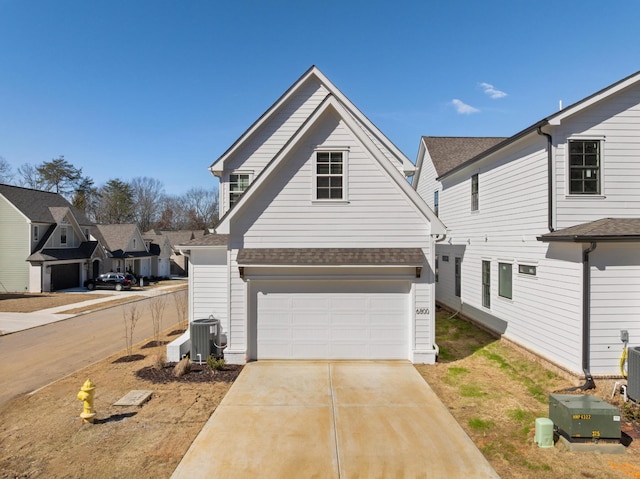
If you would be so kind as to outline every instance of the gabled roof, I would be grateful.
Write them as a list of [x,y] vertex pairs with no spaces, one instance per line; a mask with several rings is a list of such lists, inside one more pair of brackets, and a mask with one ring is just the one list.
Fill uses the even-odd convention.
[[640,82],[640,71],[639,71],[557,112],[539,121],[501,142],[495,145],[440,175],[439,179],[450,175],[490,155],[531,134],[538,134],[538,130],[548,125],[555,126],[560,125],[563,121],[584,110]]
[[403,190],[407,198],[420,213],[430,221],[432,234],[444,234],[446,230],[445,226],[410,185],[405,178],[392,164],[362,128],[361,124],[354,119],[339,99],[332,94],[329,94],[299,128],[259,174],[240,197],[235,205],[223,215],[215,229],[221,233],[227,233],[230,219],[241,212],[255,191],[265,184],[291,151],[302,141],[305,136],[322,117],[329,111],[336,113],[369,153],[373,159],[379,163],[391,179]]
[[74,207],[62,196],[56,193],[38,190],[3,184],[0,184],[0,195],[4,196],[11,203],[27,218],[34,223],[46,223],[50,224],[58,222],[57,216],[54,218],[54,213],[58,214],[63,211],[56,208],[64,208],[69,209],[80,225],[91,225],[93,224],[84,214]]
[[605,218],[598,220],[566,228],[542,235],[536,239],[540,241],[547,242],[557,241],[572,242],[611,241],[625,241],[640,242],[640,218]]
[[192,248],[217,246],[218,247],[226,247],[229,239],[229,235],[225,234],[210,234],[206,235],[200,236],[189,241],[175,245],[175,247],[181,250],[188,250]]
[[[505,140],[507,137],[439,137],[423,136],[422,140],[432,160],[438,176],[441,176],[461,164]],[[418,164],[418,169],[422,166]],[[422,158],[417,160],[421,162]]]
[[138,231],[138,226],[135,224],[97,224],[94,231],[95,235],[109,251],[113,253],[119,251],[126,252],[128,247],[131,237]]
[[79,248],[45,248],[34,253],[27,258],[27,261],[36,262],[66,260],[75,260],[90,259],[98,249],[99,243],[96,241],[88,241],[80,244]]
[[337,88],[315,65],[309,68],[278,100],[245,131],[209,168],[212,173],[221,172],[224,168],[224,161],[230,157],[242,147],[261,127],[272,119],[283,107],[291,97],[295,95],[308,80],[315,78],[334,96],[341,102],[352,117],[361,124],[361,127],[388,149],[391,155],[399,160],[406,175],[412,174],[415,170],[413,163]]
[[183,244],[197,237],[206,235],[205,234],[204,230],[179,230],[175,231],[169,230],[149,230],[143,234],[144,238],[151,238],[155,240],[162,236],[168,238],[169,242],[172,247],[179,244]]

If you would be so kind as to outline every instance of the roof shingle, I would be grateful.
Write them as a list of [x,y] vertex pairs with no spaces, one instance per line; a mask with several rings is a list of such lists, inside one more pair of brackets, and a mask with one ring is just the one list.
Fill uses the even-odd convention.
[[239,265],[316,265],[335,266],[339,265],[366,266],[421,266],[424,262],[424,256],[421,248],[245,248],[238,252],[237,261]]

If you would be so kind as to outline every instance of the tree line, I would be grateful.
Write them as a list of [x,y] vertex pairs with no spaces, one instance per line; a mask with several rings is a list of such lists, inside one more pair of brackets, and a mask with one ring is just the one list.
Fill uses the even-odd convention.
[[142,232],[152,229],[171,230],[190,229],[194,230],[212,228],[218,219],[218,191],[195,187],[178,196],[166,195],[162,181],[148,177],[137,177],[127,181],[117,178],[110,179],[103,185],[97,187],[90,177],[83,175],[82,168],[77,168],[61,156],[50,161],[45,161],[39,165],[23,164],[14,172],[10,164],[0,156],[0,183],[53,192],[61,194],[92,221],[99,224],[137,223]]

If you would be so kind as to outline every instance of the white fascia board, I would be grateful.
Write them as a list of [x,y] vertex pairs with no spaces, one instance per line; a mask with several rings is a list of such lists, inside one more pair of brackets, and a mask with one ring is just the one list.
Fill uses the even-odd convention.
[[414,190],[417,190],[423,165],[424,158],[426,151],[426,143],[424,137],[421,137],[418,153],[416,159],[416,163],[415,170],[414,174],[412,178],[411,184]]
[[638,72],[584,99],[551,116],[548,120],[549,125],[556,126],[561,125],[563,120],[611,96],[637,83],[640,79],[640,72]]

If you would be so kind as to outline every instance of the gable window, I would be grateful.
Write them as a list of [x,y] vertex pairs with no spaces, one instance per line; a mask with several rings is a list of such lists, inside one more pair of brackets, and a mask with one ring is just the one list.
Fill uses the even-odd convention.
[[485,308],[490,308],[490,301],[491,293],[490,295],[491,271],[491,262],[483,260],[482,263],[482,303]]
[[471,178],[471,211],[477,211],[479,208],[479,183],[478,174],[474,174]]
[[230,207],[234,205],[238,200],[244,191],[248,188],[250,181],[250,174],[246,173],[238,173],[234,174],[230,174],[229,181],[229,189],[230,193],[229,200]]
[[36,225],[34,225],[33,228],[33,241],[35,242],[39,241],[39,227]]
[[61,227],[60,238],[60,242],[62,245],[66,245],[67,243],[67,227],[63,227],[65,226]]
[[315,199],[320,200],[341,200],[346,199],[345,188],[346,183],[345,176],[346,151],[317,151],[315,160]]
[[600,141],[595,140],[569,140],[569,171],[570,183],[569,194],[587,195],[591,194],[596,195],[600,194],[601,190],[600,178],[601,176],[601,146]]
[[499,295],[505,298],[512,299],[512,265],[509,263],[499,263]]
[[436,216],[439,216],[439,191],[434,191],[434,212]]

